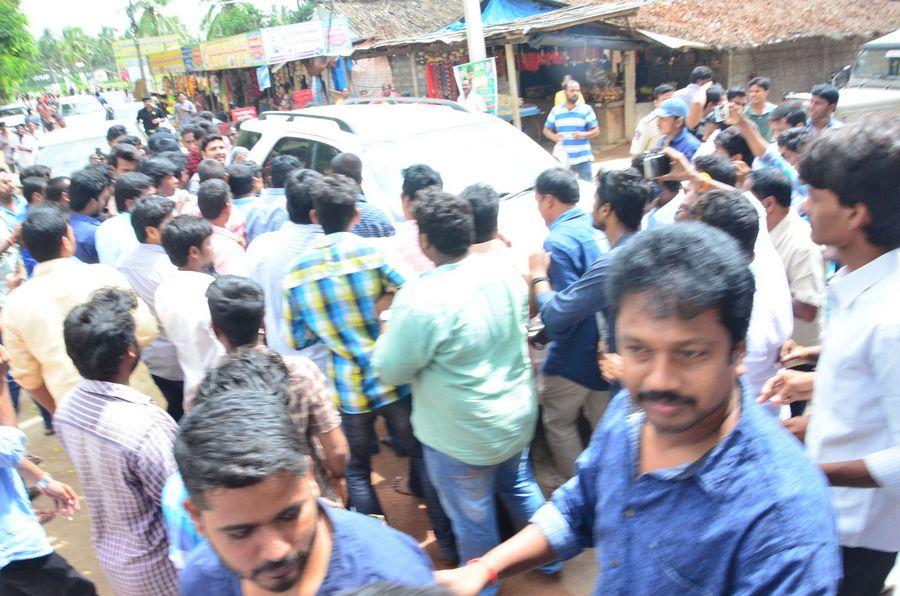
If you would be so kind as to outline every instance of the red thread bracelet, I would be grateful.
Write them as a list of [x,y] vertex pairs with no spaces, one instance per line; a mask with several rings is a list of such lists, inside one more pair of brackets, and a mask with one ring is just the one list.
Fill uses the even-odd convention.
[[476,563],[480,563],[487,569],[488,573],[488,581],[487,586],[493,586],[498,582],[499,578],[497,571],[492,567],[486,563],[480,557],[469,560],[466,564],[468,566]]

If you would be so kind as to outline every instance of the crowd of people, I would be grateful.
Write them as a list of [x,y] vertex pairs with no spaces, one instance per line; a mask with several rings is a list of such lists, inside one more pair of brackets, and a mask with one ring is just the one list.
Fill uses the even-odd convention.
[[[161,129],[151,103],[145,119],[146,145],[116,126],[108,130],[109,155],[64,178],[42,167],[22,168],[20,190],[0,172],[1,369],[10,379],[0,385],[0,591],[5,594],[95,594],[97,589],[54,551],[39,523],[80,510],[79,496],[30,460],[16,413],[21,388],[36,401],[77,474],[90,513],[92,549],[107,580],[118,595],[363,594],[496,594],[500,578],[533,569],[554,577],[578,553],[593,547],[599,564],[595,593],[821,594],[878,595],[897,557],[900,515],[900,319],[892,305],[900,286],[900,118],[882,117],[844,126],[832,117],[839,91],[817,85],[808,108],[768,103],[765,77],[726,91],[700,66],[686,88],[657,87],[654,113],[638,125],[630,168],[591,173],[590,139],[601,125],[571,79],[544,132],[570,154],[569,166],[534,173],[534,208],[548,227],[542,250],[530,256],[524,277],[497,226],[501,197],[485,183],[448,193],[439,172],[413,158],[402,172],[402,222],[370,203],[361,190],[363,166],[358,156],[341,152],[320,173],[286,153],[253,164],[179,95],[178,132]],[[377,418],[384,419],[393,449],[409,459],[408,491],[423,502],[446,569],[439,572],[417,541],[395,529],[371,482]],[[547,499],[535,479],[529,450],[540,426],[563,484]],[[166,408],[132,385],[137,366],[146,366]],[[25,482],[53,501],[56,509],[34,515]],[[593,210],[581,210],[579,178],[594,181]],[[503,516],[519,531],[507,537],[500,529]]]

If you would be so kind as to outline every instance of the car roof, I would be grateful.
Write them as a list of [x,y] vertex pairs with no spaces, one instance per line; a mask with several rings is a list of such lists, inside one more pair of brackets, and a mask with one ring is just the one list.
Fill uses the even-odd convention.
[[265,112],[262,119],[249,121],[248,129],[260,131],[268,128],[291,131],[306,131],[312,125],[318,128],[324,124],[335,130],[350,132],[369,142],[394,138],[399,134],[406,136],[443,129],[495,121],[495,118],[454,108],[446,105],[414,104],[401,103],[397,104],[359,104],[316,106],[288,112]]
[[900,28],[882,37],[873,40],[862,45],[860,49],[887,49],[900,48]]
[[132,122],[125,120],[109,120],[102,123],[94,122],[88,122],[74,123],[62,128],[55,129],[44,134],[38,138],[39,147],[43,147],[61,144],[82,139],[105,137],[108,129],[113,126],[121,124],[125,126],[129,134],[137,134],[137,127]]
[[77,94],[79,95],[66,96],[59,98],[59,103],[73,103],[80,102],[88,100],[92,100],[99,103],[99,100],[94,95],[86,94]]

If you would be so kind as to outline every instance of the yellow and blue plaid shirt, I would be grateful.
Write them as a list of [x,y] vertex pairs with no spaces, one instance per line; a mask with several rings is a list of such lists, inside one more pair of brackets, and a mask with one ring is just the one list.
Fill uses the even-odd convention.
[[337,407],[344,413],[365,413],[409,395],[408,386],[394,387],[381,381],[372,367],[371,357],[380,329],[375,303],[386,293],[396,292],[405,282],[404,277],[386,262],[383,254],[360,237],[348,232],[328,234],[319,239],[310,250],[294,261],[284,279],[285,314],[291,347],[300,350],[321,340],[328,348],[331,355],[328,374],[338,393]]

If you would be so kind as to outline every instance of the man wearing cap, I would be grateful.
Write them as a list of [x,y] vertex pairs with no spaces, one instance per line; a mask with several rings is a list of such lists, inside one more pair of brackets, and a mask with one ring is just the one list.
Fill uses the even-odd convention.
[[153,104],[150,96],[144,96],[142,99],[144,106],[137,114],[136,120],[140,122],[147,136],[152,134],[157,131],[160,125],[164,122],[166,117],[162,109]]
[[685,124],[688,113],[688,107],[679,99],[673,97],[662,102],[655,111],[660,132],[664,135],[655,148],[660,149],[669,146],[683,154],[690,161],[701,144],[700,140],[686,129]]

